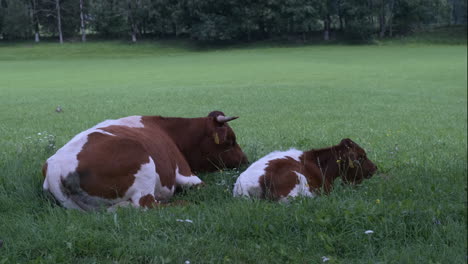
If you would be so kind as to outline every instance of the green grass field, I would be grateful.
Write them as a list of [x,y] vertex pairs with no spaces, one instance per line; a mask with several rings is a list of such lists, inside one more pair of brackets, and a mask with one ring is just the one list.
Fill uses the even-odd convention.
[[[141,43],[134,46],[116,42],[80,44],[2,45],[0,51],[0,237],[4,243],[0,251],[0,263],[187,263],[322,263],[323,256],[331,259],[326,263],[467,263],[467,45],[392,44],[365,46],[244,47],[202,50],[172,43]],[[206,116],[213,109],[241,117],[231,123],[246,154],[253,161],[274,150],[318,148],[336,144],[344,137],[350,137],[364,147],[380,169],[379,174],[355,188],[337,184],[331,195],[312,199],[298,199],[288,204],[234,199],[230,193],[239,171],[221,171],[200,176],[208,184],[204,189],[184,191],[173,199],[190,201],[189,205],[150,210],[122,209],[115,213],[84,213],[56,206],[42,191],[41,166],[46,159],[76,134],[103,120],[133,115],[158,115],[191,117]],[[59,105],[63,106],[63,114],[53,111]],[[190,219],[194,223],[180,222],[176,219]],[[367,230],[374,230],[372,235],[363,234]]]

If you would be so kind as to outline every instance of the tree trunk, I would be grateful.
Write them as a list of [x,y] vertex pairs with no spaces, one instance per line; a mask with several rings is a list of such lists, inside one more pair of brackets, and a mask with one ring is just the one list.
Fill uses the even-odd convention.
[[394,10],[394,6],[395,0],[390,0],[390,4],[389,13],[390,11],[388,24],[389,28],[389,37],[392,37],[393,35],[393,24]]
[[379,37],[382,38],[385,36],[385,17],[384,17],[381,15],[379,15],[379,26],[380,30],[379,33]]
[[85,0],[80,0],[80,22],[81,38],[82,42],[86,42],[86,38],[85,25],[84,13],[83,2]]
[[339,31],[342,32],[344,31],[344,27],[343,14],[343,6],[342,8],[343,2],[340,0],[338,0],[337,3],[337,8],[338,6],[337,12],[339,23]]
[[127,0],[128,8],[128,16],[130,23],[131,30],[131,34],[132,42],[135,43],[136,43],[137,39],[136,38],[136,25],[134,20],[132,4],[131,1],[133,0]]
[[57,24],[59,36],[59,40],[60,44],[63,44],[63,37],[62,32],[61,21],[60,4],[60,0],[56,0],[57,19]]
[[339,18],[339,28],[342,33],[344,30],[344,26],[343,17],[340,13]]
[[379,19],[380,30],[379,37],[382,38],[385,36],[386,26],[385,9],[385,0],[382,0],[381,2],[381,6],[380,10]]
[[31,0],[31,9],[32,7],[31,14],[31,19],[34,25],[34,31],[35,39],[35,43],[39,43],[40,42],[39,29],[39,23],[37,15],[37,5],[36,0]]
[[331,15],[327,14],[324,20],[324,40],[327,41],[330,39],[330,27],[331,21],[330,16]]

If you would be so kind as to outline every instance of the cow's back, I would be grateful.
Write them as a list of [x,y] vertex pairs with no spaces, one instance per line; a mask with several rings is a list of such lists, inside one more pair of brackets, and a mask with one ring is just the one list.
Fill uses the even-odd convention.
[[293,171],[295,167],[295,163],[299,163],[299,158],[303,152],[295,149],[291,149],[287,151],[276,151],[268,154],[255,162],[245,171],[239,176],[235,184],[233,192],[233,196],[244,196],[258,198],[262,198],[266,196],[265,189],[265,182],[269,180],[265,178],[265,177],[269,170],[269,169],[275,161],[291,163],[291,160],[293,165],[283,169]]
[[[44,166],[45,179],[43,189],[49,191],[67,208],[83,208],[70,198],[72,190],[64,191],[63,183],[72,188],[71,183],[75,183],[75,189],[80,188],[87,194],[117,202],[132,195],[132,185],[147,186],[153,185],[153,193],[157,181],[160,186],[167,190],[167,194],[171,195],[174,189],[175,179],[175,173],[177,165],[177,148],[164,132],[155,127],[145,128],[141,116],[133,116],[114,120],[107,120],[77,135],[49,158]],[[155,175],[152,179],[137,178],[145,169],[147,174],[152,170]],[[66,179],[71,176],[79,179]],[[186,166],[181,165],[186,171]],[[148,179],[151,183],[147,184]]]

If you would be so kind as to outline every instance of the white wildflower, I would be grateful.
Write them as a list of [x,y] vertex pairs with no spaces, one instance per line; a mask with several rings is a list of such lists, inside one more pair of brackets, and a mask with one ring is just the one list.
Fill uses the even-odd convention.
[[193,221],[189,219],[184,219],[186,220],[180,219],[176,219],[177,222],[182,222],[193,223]]
[[190,262],[191,261],[187,260],[186,259],[185,264],[190,264]]
[[372,234],[375,232],[372,230],[367,230],[363,233],[368,234]]
[[41,135],[43,134],[39,132],[38,134],[37,132],[37,135]]
[[325,256],[322,256],[322,262],[326,262],[330,260],[331,259]]

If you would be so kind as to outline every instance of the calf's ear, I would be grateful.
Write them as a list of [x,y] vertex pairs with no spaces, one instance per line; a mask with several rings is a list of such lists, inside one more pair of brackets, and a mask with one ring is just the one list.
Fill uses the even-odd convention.
[[222,111],[218,111],[217,110],[210,112],[208,115],[208,117],[212,117],[216,119],[216,117],[222,115],[220,116],[225,116],[225,115]]
[[342,139],[340,143],[341,146],[344,146],[348,148],[352,147],[355,143],[350,139],[348,138],[344,138],[346,139]]

